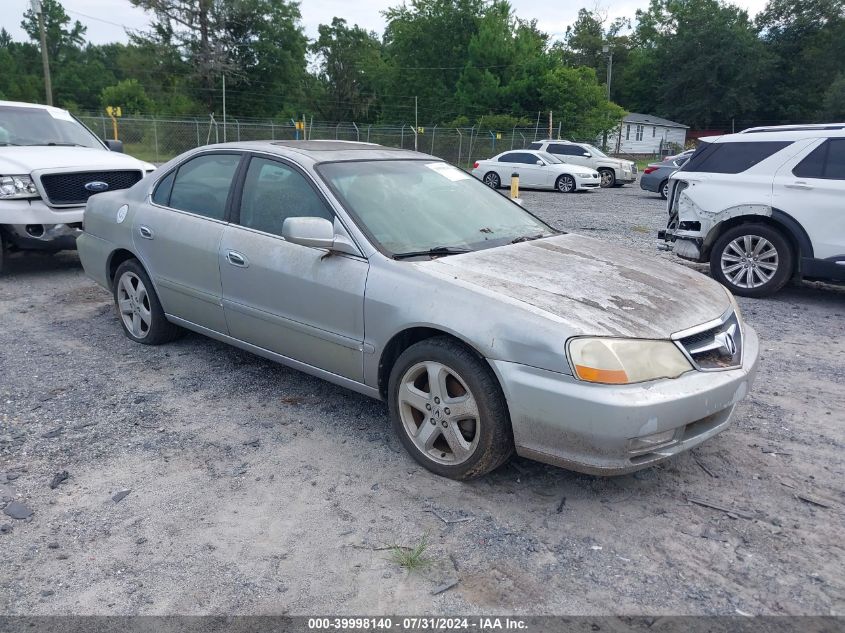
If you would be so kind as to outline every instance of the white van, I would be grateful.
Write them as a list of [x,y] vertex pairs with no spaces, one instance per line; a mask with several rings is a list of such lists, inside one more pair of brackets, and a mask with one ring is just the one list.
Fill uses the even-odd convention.
[[0,101],[0,272],[6,250],[35,250],[52,252],[76,248],[76,237],[81,226],[85,204],[90,196],[98,192],[129,188],[156,167],[125,155],[121,141],[103,142],[66,110],[35,104]]
[[668,206],[669,224],[661,234],[664,246],[683,258],[699,262],[709,262],[712,276],[736,294],[755,297],[773,294],[794,277],[845,283],[845,124],[818,124],[751,128],[740,133],[701,139],[702,143],[687,163],[670,177]]

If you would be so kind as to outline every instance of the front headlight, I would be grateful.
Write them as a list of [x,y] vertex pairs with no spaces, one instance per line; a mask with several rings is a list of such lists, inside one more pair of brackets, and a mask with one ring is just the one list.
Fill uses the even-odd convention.
[[576,175],[582,178],[589,178],[593,177],[593,174],[589,173],[578,173]]
[[575,377],[588,382],[608,384],[628,384],[663,378],[675,378],[693,369],[692,365],[674,343],[670,341],[638,339],[577,337],[570,339],[568,345],[568,355]]
[[29,175],[14,175],[10,176],[0,176],[0,199],[38,198],[38,194],[34,183]]

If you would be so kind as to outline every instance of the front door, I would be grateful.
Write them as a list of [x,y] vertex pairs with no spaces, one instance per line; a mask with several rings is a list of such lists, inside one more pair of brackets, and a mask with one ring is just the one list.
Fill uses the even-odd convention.
[[358,381],[363,380],[363,346],[364,334],[363,311],[365,285],[369,266],[365,258],[329,253],[325,250],[292,244],[281,238],[284,220],[288,217],[321,217],[334,221],[338,230],[343,230],[327,202],[306,175],[295,166],[279,160],[253,156],[246,170],[237,218],[225,229],[219,251],[224,310],[231,336],[303,363]]
[[226,333],[218,258],[218,249],[226,225],[225,218],[228,199],[241,157],[239,153],[211,153],[193,157],[162,179],[150,199],[133,218],[133,240],[136,251],[153,281],[163,308],[166,313],[221,333]]

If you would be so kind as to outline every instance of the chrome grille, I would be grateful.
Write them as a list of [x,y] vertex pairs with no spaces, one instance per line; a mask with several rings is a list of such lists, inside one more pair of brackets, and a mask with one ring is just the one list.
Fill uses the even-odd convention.
[[716,322],[706,324],[698,328],[679,333],[674,338],[689,359],[697,369],[706,370],[719,370],[740,367],[742,362],[742,349],[743,345],[741,325],[735,312],[732,310]]
[[43,174],[40,178],[41,184],[46,201],[52,206],[73,206],[84,205],[90,196],[96,193],[86,189],[85,185],[92,182],[102,182],[108,185],[107,191],[111,191],[129,188],[143,178],[143,173],[139,170],[121,170],[119,171],[60,172],[48,174]]

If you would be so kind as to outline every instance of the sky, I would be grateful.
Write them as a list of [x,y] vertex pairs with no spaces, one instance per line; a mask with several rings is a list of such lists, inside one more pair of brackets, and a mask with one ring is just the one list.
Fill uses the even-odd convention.
[[[87,25],[87,41],[98,44],[116,41],[127,42],[126,28],[143,30],[148,26],[147,14],[131,6],[127,0],[61,0],[70,17]],[[554,2],[547,0],[510,0],[516,14],[523,19],[537,19],[539,28],[557,39],[562,38],[567,26],[573,23],[580,7],[598,8],[607,14],[610,20],[619,17],[633,17],[637,8],[647,8],[648,0],[561,0]],[[316,37],[318,24],[331,22],[333,16],[343,16],[349,23],[382,33],[384,26],[384,20],[381,13],[385,8],[399,4],[402,0],[302,0],[300,6],[306,33],[311,38]],[[25,39],[26,35],[19,26],[23,12],[29,7],[30,0],[0,0],[4,9],[0,18],[0,25],[8,30],[15,39]],[[737,3],[747,9],[752,16],[764,8],[766,0],[749,0]]]

